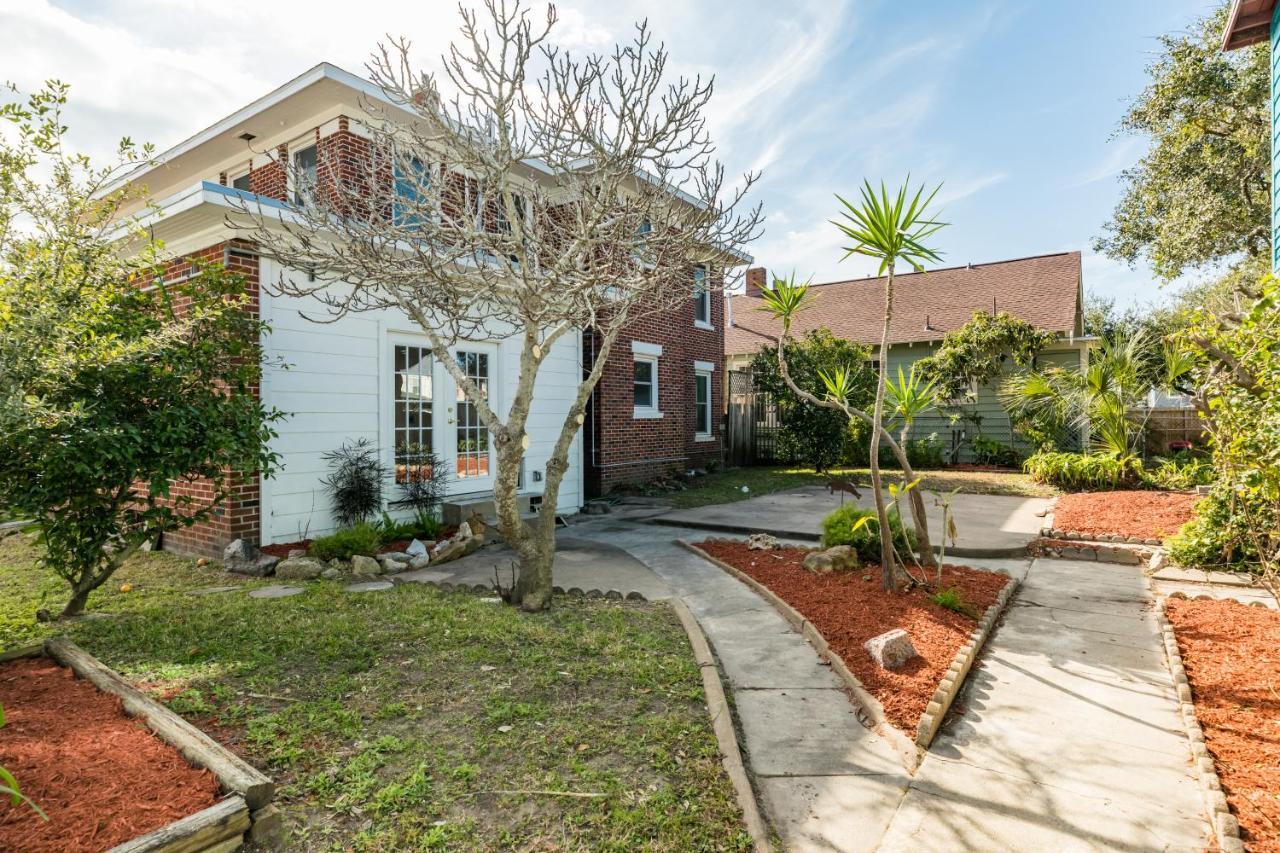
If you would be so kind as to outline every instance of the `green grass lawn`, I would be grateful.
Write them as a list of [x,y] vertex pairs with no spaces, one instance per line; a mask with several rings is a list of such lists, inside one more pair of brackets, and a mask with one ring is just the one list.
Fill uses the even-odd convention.
[[[663,604],[560,600],[548,614],[524,615],[479,596],[408,585],[377,593],[345,594],[338,583],[314,582],[302,595],[276,600],[253,600],[241,591],[192,596],[198,587],[260,585],[164,553],[138,555],[89,603],[94,618],[54,626],[33,622],[36,608],[61,606],[66,585],[34,564],[39,554],[23,535],[0,540],[0,649],[63,633],[263,769],[282,786],[276,800],[287,815],[290,850],[738,850],[750,847],[705,709],[699,672],[675,614]],[[567,797],[544,792],[599,793],[599,798]]]
[[[860,487],[870,483],[869,468],[841,469],[819,475],[810,469],[787,466],[760,466],[732,469],[707,475],[689,482],[687,490],[663,495],[677,508],[687,508],[731,502],[807,485],[825,485],[832,476],[851,477]],[[940,469],[915,472],[924,478],[920,488],[946,492],[959,487],[962,492],[1040,497],[1057,495],[1057,490],[1032,482],[1028,476],[1019,472],[995,472]],[[883,475],[895,482],[901,472],[888,468]]]

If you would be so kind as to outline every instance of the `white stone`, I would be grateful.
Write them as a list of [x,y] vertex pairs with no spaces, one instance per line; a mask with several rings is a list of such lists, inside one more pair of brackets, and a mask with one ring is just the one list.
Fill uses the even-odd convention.
[[405,551],[411,558],[426,555],[428,552],[426,545],[415,537],[408,546]]
[[898,669],[918,654],[907,632],[902,629],[894,629],[885,633],[872,638],[865,643],[864,647],[879,666],[888,669]]

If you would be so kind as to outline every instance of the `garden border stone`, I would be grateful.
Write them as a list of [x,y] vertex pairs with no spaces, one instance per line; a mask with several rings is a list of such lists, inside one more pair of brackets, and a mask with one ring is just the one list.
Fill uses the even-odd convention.
[[756,853],[771,853],[770,831],[759,808],[757,795],[747,772],[737,737],[733,717],[723,688],[723,675],[700,624],[686,604],[677,597],[669,600],[686,633],[701,674],[707,708],[710,715],[725,769],[734,787],[737,801],[743,813],[743,820]]
[[1019,585],[1018,579],[1008,575],[1008,581],[997,596],[996,600],[984,613],[978,624],[964,645],[960,648],[935,692],[917,726],[915,743],[922,749],[928,749],[948,711],[963,685],[964,680],[1007,604]]
[[1051,531],[1058,535],[1051,537],[1043,536],[1030,544],[1031,552],[1058,559],[1093,561],[1127,565],[1145,565],[1164,551],[1161,547],[1147,544],[1082,538],[1081,534],[1065,534],[1061,531]]
[[[1197,718],[1190,686],[1177,643],[1175,632],[1165,613],[1167,598],[1156,590],[1154,580],[1148,575],[1147,582],[1156,603],[1155,612],[1157,624],[1163,640],[1166,665],[1171,675],[1178,698],[1180,717],[1183,723],[1206,811],[1220,851],[1224,853],[1243,853],[1244,847],[1237,818],[1230,810],[1212,757],[1206,749],[1203,731]],[[1210,599],[1210,596],[1197,596],[1196,599]],[[1187,597],[1178,592],[1171,597]]]
[[[238,849],[248,836],[269,849],[280,833],[270,821],[278,819],[271,803],[276,787],[270,778],[174,712],[137,689],[68,638],[55,637],[38,644],[0,652],[0,663],[26,657],[48,657],[103,692],[120,698],[125,715],[140,720],[159,739],[180,753],[192,765],[211,771],[226,794],[214,805],[109,849],[108,853],[217,853]],[[269,821],[262,831],[254,834],[253,821],[258,814]]]

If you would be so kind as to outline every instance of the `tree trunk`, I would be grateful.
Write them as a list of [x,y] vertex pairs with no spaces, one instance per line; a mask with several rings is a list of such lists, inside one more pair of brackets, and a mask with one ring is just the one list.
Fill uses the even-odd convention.
[[113,558],[107,566],[99,572],[86,571],[80,580],[72,584],[72,594],[58,618],[71,618],[81,615],[86,608],[89,595],[106,581],[133,552],[137,550],[137,545],[129,548],[117,558]]
[[896,590],[896,572],[893,545],[893,532],[890,527],[885,500],[882,491],[882,480],[878,456],[880,447],[888,365],[888,344],[892,314],[892,292],[894,277],[894,267],[891,261],[888,267],[885,288],[884,320],[880,350],[880,359],[870,445],[870,470],[881,541],[882,584],[885,590]]
[[511,603],[527,611],[538,611],[550,606],[552,593],[552,570],[555,548],[553,527],[549,542],[541,524],[527,524],[520,514],[517,493],[518,477],[524,450],[513,441],[498,447],[494,495],[499,531],[518,557],[517,578],[511,590]]

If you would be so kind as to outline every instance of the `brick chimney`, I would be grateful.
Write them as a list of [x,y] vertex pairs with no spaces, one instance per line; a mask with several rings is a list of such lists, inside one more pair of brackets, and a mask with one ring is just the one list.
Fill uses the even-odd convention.
[[745,281],[745,295],[749,297],[759,297],[761,293],[767,286],[767,270],[763,267],[754,267],[747,270]]

